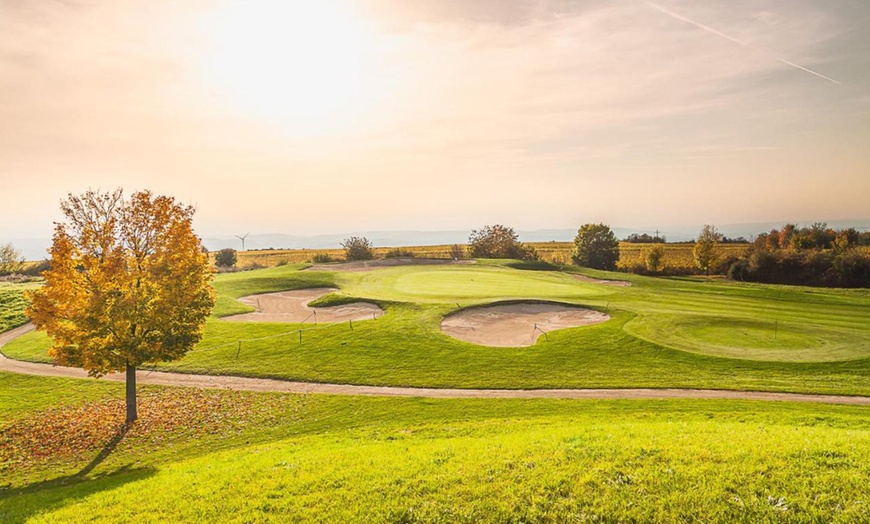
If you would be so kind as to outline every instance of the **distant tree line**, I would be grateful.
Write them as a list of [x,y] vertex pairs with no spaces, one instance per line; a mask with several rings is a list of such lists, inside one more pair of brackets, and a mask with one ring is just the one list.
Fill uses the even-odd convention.
[[808,285],[832,287],[870,287],[870,232],[860,232],[853,228],[838,230],[830,228],[824,223],[816,223],[809,227],[798,228],[795,224],[788,224],[779,230],[774,229],[757,237],[745,256],[732,264],[728,273],[732,279],[770,283]]
[[625,238],[624,241],[630,243],[650,244],[655,243],[666,243],[666,237],[657,233],[654,235],[650,235],[646,233],[639,234],[637,233],[632,233]]

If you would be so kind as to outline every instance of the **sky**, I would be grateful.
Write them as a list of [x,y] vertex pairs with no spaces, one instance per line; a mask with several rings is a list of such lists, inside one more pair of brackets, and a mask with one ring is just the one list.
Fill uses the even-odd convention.
[[63,196],[89,189],[149,189],[197,206],[196,229],[204,236],[252,232],[302,235],[367,230],[445,230],[503,223],[525,230],[570,227],[599,220],[620,227],[868,218],[870,209],[870,5],[864,0],[603,0],[599,1],[497,0],[285,0],[148,0],[0,0],[0,240],[50,236]]

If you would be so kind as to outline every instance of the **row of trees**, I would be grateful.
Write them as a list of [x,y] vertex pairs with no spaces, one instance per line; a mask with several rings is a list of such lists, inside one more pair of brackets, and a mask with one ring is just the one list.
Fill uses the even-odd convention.
[[[540,260],[538,254],[534,248],[519,241],[518,235],[512,227],[496,224],[472,230],[469,237],[467,248],[457,244],[451,247],[450,254],[453,259],[467,258],[515,259],[530,261]],[[575,247],[572,254],[572,260],[578,265],[599,269],[614,270],[619,257],[619,242],[610,227],[603,224],[586,224],[579,229],[574,241]],[[373,244],[365,237],[351,236],[341,243],[346,261],[372,260],[375,256]],[[218,267],[234,267],[237,262],[237,254],[235,250],[227,248],[216,253],[215,262]],[[400,249],[395,249],[384,255],[388,258],[413,257],[413,253]]]
[[733,279],[771,283],[810,285],[837,287],[870,287],[870,232],[860,232],[853,228],[838,230],[829,227],[823,223],[816,223],[809,227],[799,228],[792,224],[759,235],[745,255],[731,265],[729,275]]

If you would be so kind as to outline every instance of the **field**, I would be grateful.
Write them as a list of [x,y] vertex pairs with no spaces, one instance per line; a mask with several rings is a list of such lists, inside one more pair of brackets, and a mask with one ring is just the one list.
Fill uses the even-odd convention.
[[[427,522],[861,522],[870,510],[870,412],[867,407],[726,400],[592,400],[436,399],[303,395],[141,386],[140,421],[122,433],[123,385],[109,382],[0,374],[0,518],[3,522],[258,521]],[[303,264],[219,275],[215,284],[220,298],[202,343],[182,360],[158,367],[166,370],[352,384],[473,388],[702,388],[870,395],[870,292],[743,284],[701,277],[664,279],[563,267],[560,271],[525,270],[513,261],[482,261],[468,265],[402,266],[359,272],[306,271]],[[565,302],[608,312],[612,320],[593,326],[555,331],[526,348],[489,348],[459,341],[440,333],[440,319],[458,308],[520,298]],[[340,290],[317,301],[323,305],[362,299],[379,304],[387,314],[375,320],[336,325],[235,323],[220,318],[253,310],[235,299],[246,295],[311,287],[335,287]],[[3,346],[5,356],[47,362],[47,338],[35,332]],[[6,286],[8,327],[21,322],[21,286]],[[599,284],[592,279],[626,279],[630,287]]]
[[0,333],[23,324],[27,321],[24,311],[26,304],[23,294],[24,290],[33,288],[36,284],[17,284],[0,282]]
[[[6,432],[0,434],[4,487],[0,485],[0,514],[4,522],[293,521],[393,522],[673,522],[696,521],[785,522],[859,522],[868,512],[870,425],[866,408],[728,401],[553,401],[397,399],[213,392],[167,388],[143,388],[143,405],[153,401],[161,406],[161,425],[146,416],[119,443],[114,437],[122,415],[106,416],[103,404],[120,396],[121,385],[0,374],[0,392],[16,391],[17,395],[1,397],[0,412]],[[35,450],[16,436],[47,422],[54,424],[53,447],[25,463],[16,459]],[[211,417],[178,416],[192,401],[212,407]],[[98,416],[86,438],[72,436],[91,412]]]
[[[301,249],[297,250],[255,250],[238,252],[238,267],[274,267],[286,264],[300,264],[312,262],[316,255],[326,255],[335,260],[342,260],[345,252],[341,249],[324,249],[318,250]],[[697,271],[692,254],[693,244],[665,244],[665,254],[662,260],[663,269],[688,273]],[[542,260],[558,264],[570,264],[573,247],[573,242],[534,242],[527,244],[535,248]],[[617,266],[620,271],[628,271],[644,265],[644,252],[652,245],[620,242],[620,257]],[[419,258],[434,258],[449,259],[451,246],[446,244],[436,246],[414,246],[400,248]],[[724,244],[719,247],[720,253],[723,258],[740,256],[748,248],[748,244]],[[382,258],[393,248],[374,248],[376,258]]]

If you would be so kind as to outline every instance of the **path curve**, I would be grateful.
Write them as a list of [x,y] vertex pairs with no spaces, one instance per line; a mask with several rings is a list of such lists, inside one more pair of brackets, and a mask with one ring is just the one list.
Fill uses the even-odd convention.
[[[258,391],[366,396],[418,397],[437,398],[502,398],[525,399],[541,398],[554,399],[720,399],[810,402],[837,404],[870,405],[870,397],[743,391],[686,389],[535,389],[531,390],[485,389],[451,389],[372,386],[296,382],[272,379],[140,371],[137,375],[137,382],[141,384]],[[0,371],[42,376],[49,376],[88,379],[87,374],[82,369],[19,361],[7,358],[0,351]],[[0,350],[7,343],[33,330],[33,325],[26,325],[0,334]],[[125,379],[124,374],[105,375],[102,379],[122,383]]]

